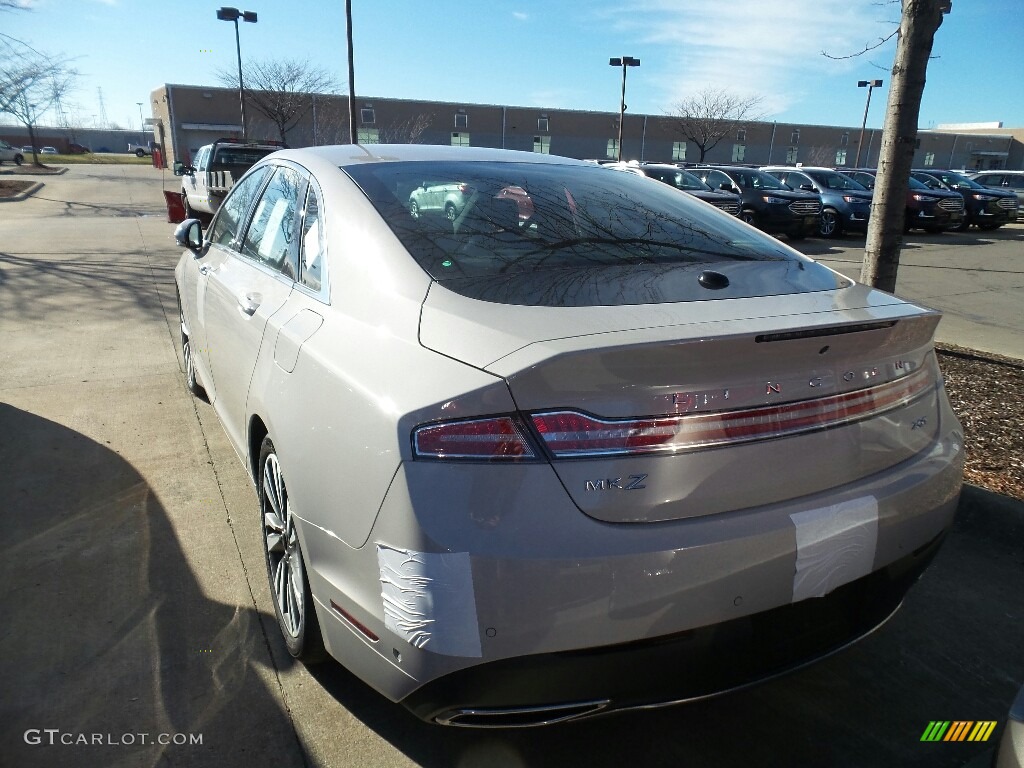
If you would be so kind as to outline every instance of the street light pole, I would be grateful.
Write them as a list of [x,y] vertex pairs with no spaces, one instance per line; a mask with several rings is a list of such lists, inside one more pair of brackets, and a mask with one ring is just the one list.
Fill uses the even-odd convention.
[[868,87],[866,104],[858,146],[856,162],[854,167],[860,167],[861,153],[868,114],[871,98],[873,88],[882,86],[883,81],[880,79],[870,81],[864,80],[858,81],[858,87]]
[[145,135],[145,124],[143,116],[142,106],[142,102],[136,102],[139,109],[140,116],[140,120],[141,142],[139,143],[146,144]]
[[240,40],[238,24],[239,17],[246,22],[257,23],[257,13],[250,11],[240,11],[236,8],[230,7],[222,7],[216,11],[217,20],[231,21],[235,24],[236,48],[238,67],[240,108],[241,114],[241,126],[242,140],[245,141],[247,136],[247,127],[241,55],[240,50]]
[[627,56],[619,58],[609,58],[609,66],[622,67],[622,80],[618,129],[617,150],[617,160],[621,162],[622,158],[622,138],[624,113],[626,109],[625,97],[626,83],[626,73],[627,67],[640,67],[640,59]]

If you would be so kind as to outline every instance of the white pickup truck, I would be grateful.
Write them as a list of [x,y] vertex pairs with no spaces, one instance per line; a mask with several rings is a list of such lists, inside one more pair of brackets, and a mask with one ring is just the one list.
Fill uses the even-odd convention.
[[182,198],[187,218],[198,218],[207,222],[216,211],[232,185],[253,165],[265,156],[283,147],[282,143],[265,141],[246,143],[231,139],[221,139],[202,147],[196,153],[194,165],[186,165],[178,160],[174,165],[174,174],[182,178]]
[[154,141],[150,141],[143,144],[138,144],[128,143],[128,153],[134,154],[138,157],[151,156],[157,145]]

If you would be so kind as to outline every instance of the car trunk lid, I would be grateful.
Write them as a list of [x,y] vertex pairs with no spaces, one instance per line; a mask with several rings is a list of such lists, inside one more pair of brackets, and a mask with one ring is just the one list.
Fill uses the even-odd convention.
[[[931,344],[939,314],[859,285],[848,289],[789,296],[678,304],[560,309],[560,322],[544,308],[489,305],[432,291],[424,307],[421,334],[425,344],[463,359],[471,357],[485,369],[505,378],[526,426],[546,452],[568,493],[584,513],[608,522],[655,522],[705,515],[783,501],[849,483],[889,468],[928,448],[938,430],[938,373]],[[489,354],[468,344],[452,322],[469,314],[494,343]]]

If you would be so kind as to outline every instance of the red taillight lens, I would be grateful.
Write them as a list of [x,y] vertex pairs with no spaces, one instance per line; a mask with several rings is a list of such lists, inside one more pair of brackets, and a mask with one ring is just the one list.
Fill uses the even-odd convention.
[[419,427],[413,432],[414,452],[417,458],[456,459],[530,459],[536,456],[526,437],[512,418],[505,416],[477,420],[455,421]]
[[684,451],[779,437],[841,425],[880,414],[906,404],[934,385],[930,371],[923,368],[903,378],[874,387],[800,402],[707,414],[695,413],[624,420],[605,420],[572,411],[533,414],[532,419],[546,446],[555,457]]

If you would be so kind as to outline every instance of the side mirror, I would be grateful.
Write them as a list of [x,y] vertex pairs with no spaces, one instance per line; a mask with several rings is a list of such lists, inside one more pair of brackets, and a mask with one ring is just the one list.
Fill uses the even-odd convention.
[[727,191],[733,191],[733,187],[730,183],[724,182],[719,185],[719,189]]
[[173,165],[173,174],[176,176],[180,176],[193,175],[195,172],[195,168],[191,166],[186,166],[181,160],[176,160]]
[[803,184],[798,188],[801,190],[813,192],[818,192],[818,190],[814,188],[813,184]]
[[174,233],[175,242],[180,246],[191,250],[196,258],[198,258],[203,247],[203,235],[201,222],[197,219],[186,219],[177,226]]

